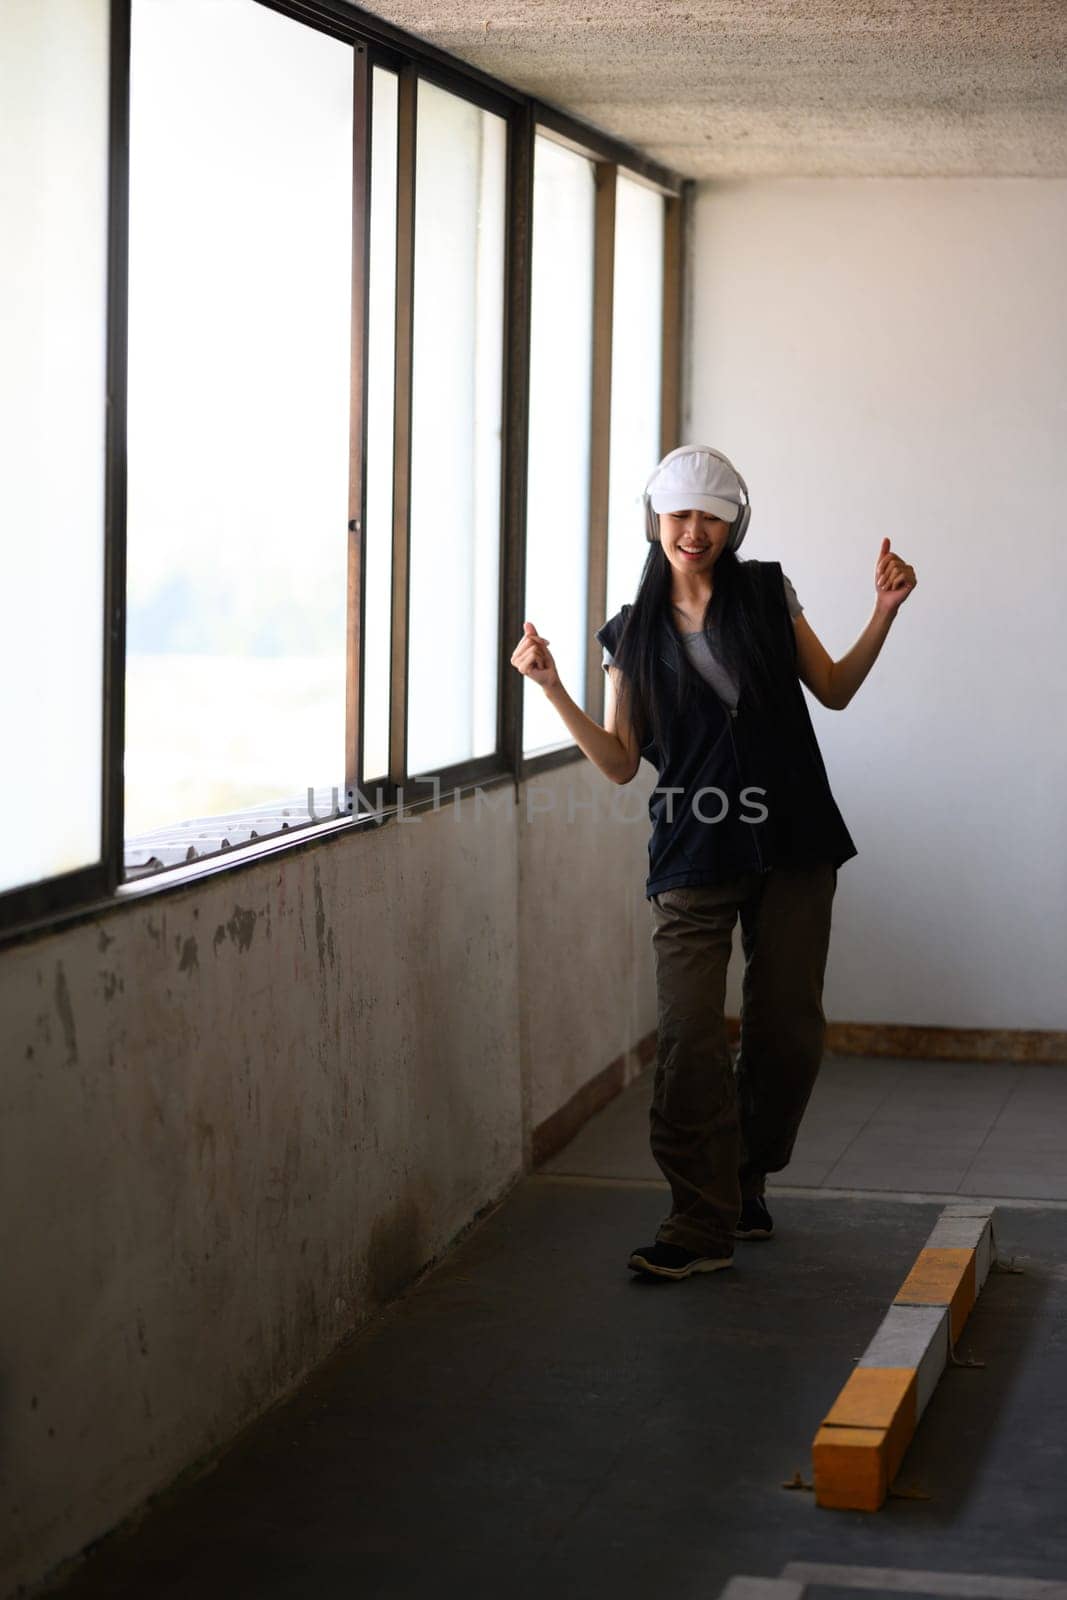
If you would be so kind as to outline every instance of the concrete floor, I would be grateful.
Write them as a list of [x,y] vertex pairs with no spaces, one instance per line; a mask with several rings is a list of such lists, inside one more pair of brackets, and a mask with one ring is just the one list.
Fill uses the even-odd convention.
[[[1067,1522],[1062,1515],[1067,1446],[1067,1218],[1064,1145],[1057,1163],[1040,1159],[1067,1126],[1067,1069],[828,1061],[798,1155],[773,1201],[778,1238],[740,1247],[733,1271],[674,1283],[637,1278],[624,1265],[631,1246],[651,1238],[668,1196],[644,1150],[648,1073],[609,1106],[542,1172],[530,1178],[380,1320],[333,1357],[297,1395],[250,1427],[207,1474],[168,1493],[133,1527],[104,1540],[54,1594],[319,1600],[440,1595],[714,1600],[731,1574],[775,1575],[791,1560],[1061,1580],[1067,1573]],[[810,1480],[810,1440],[927,1236],[940,1207],[936,1199],[897,1199],[890,1188],[990,1194],[1016,1173],[1026,1202],[998,1210],[1000,1249],[1024,1271],[990,1277],[958,1352],[986,1364],[946,1371],[897,1480],[923,1498],[893,1498],[877,1516],[820,1510],[809,1493],[783,1487],[798,1472]],[[828,1188],[862,1179],[884,1192],[844,1196]]]

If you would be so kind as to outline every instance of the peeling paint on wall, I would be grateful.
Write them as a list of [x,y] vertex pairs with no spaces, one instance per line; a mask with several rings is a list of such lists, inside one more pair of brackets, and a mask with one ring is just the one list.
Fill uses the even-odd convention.
[[78,1061],[78,1051],[74,1015],[62,962],[57,962],[55,977],[55,1004],[63,1032],[67,1054],[67,1065],[72,1065]]
[[325,967],[328,958],[330,966],[334,965],[335,960],[332,927],[327,940],[326,919],[319,866],[316,862],[314,869],[314,887],[316,910],[316,936],[320,967]]
[[248,950],[252,943],[258,914],[254,910],[235,907],[234,912],[227,925],[231,939],[242,953]]
[[110,1002],[114,997],[116,993],[124,990],[124,979],[117,973],[105,970],[101,970],[100,974],[105,1002]]
[[213,950],[217,953],[219,947],[228,936],[242,954],[251,947],[258,913],[253,910],[235,906],[233,913],[226,923],[217,925],[213,940]]

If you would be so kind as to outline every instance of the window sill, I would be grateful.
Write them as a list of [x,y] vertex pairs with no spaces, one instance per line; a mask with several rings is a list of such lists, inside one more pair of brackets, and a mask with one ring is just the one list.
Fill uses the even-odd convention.
[[229,858],[246,846],[261,845],[334,822],[357,823],[376,813],[352,814],[341,809],[338,789],[312,791],[306,800],[294,799],[274,804],[266,804],[155,829],[124,841],[124,886],[165,870],[198,863],[225,853]]
[[[299,807],[305,819],[268,834],[260,831],[268,816],[277,817],[284,807],[263,807],[156,831],[128,841],[125,849],[127,878],[110,894],[98,896],[0,930],[0,949],[47,936],[122,912],[123,907],[144,899],[183,891],[217,874],[250,869],[277,855],[316,847],[341,836],[397,823],[400,807],[392,804],[376,810],[308,818],[306,804]],[[475,778],[459,782],[442,797],[403,798],[403,817],[425,812],[451,802],[457,789],[461,796],[516,783],[515,775],[508,770],[483,771]],[[332,790],[317,791],[321,811],[327,811]],[[164,863],[162,851],[181,858]]]

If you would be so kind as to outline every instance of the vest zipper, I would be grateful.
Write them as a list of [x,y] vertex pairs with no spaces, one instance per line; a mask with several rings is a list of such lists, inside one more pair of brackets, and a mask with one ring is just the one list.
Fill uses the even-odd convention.
[[[728,725],[735,762],[735,767],[739,780],[739,796],[743,780],[734,732],[734,726],[738,713],[736,707],[732,707],[724,701],[722,703],[728,715]],[[755,849],[758,866],[758,871],[762,874],[765,870],[763,859],[754,825],[751,837]]]

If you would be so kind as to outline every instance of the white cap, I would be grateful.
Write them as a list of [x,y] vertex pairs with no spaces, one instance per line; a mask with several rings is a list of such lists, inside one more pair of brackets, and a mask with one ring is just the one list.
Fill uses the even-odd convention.
[[657,513],[691,510],[705,511],[728,522],[734,522],[741,508],[742,488],[738,475],[727,460],[707,449],[697,446],[682,446],[665,456],[649,480],[646,490],[653,511]]

